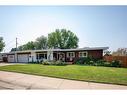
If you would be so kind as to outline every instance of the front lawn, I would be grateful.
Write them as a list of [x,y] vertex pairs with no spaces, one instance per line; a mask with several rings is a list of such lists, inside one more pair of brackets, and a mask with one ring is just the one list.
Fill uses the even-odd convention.
[[21,64],[22,65],[18,64],[16,64],[18,65],[14,65],[2,66],[1,65],[0,70],[5,71],[9,71],[22,73],[38,75],[42,76],[46,76],[62,78],[78,80],[87,81],[98,82],[107,83],[118,84],[127,85],[127,68],[121,68],[105,67],[90,66],[74,65],[58,66],[47,65],[37,64],[23,64],[25,65]]

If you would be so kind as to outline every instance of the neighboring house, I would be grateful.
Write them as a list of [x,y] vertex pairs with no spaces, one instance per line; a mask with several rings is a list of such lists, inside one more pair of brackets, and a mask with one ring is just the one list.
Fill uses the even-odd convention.
[[7,54],[5,53],[0,53],[0,62],[7,62]]
[[6,52],[7,56],[8,62],[22,62],[26,63],[31,62],[36,62],[40,60],[40,59],[55,60],[61,60],[67,62],[72,62],[76,59],[74,58],[85,57],[90,57],[98,59],[102,59],[103,57],[103,51],[108,49],[108,47],[88,47],[84,48],[70,49],[54,49],[38,50],[33,50],[19,51],[7,53]]

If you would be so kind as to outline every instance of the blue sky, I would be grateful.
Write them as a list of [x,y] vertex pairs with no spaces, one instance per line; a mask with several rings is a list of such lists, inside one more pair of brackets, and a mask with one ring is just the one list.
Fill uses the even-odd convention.
[[18,45],[21,45],[26,43],[29,41],[33,41],[38,37],[42,35],[46,36],[53,31],[58,28],[60,29],[65,28],[72,31],[73,32],[78,36],[80,41],[79,43],[79,47],[91,47],[104,46],[108,46],[112,51],[122,47],[127,47],[127,6],[0,6],[0,36],[2,36],[3,37],[6,44],[4,51],[7,52],[13,47],[15,47],[15,39],[17,36],[18,40]]

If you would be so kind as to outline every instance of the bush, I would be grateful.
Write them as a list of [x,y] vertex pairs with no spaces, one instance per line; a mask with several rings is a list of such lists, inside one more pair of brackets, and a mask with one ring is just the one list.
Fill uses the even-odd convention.
[[50,62],[46,61],[43,61],[42,64],[45,65],[50,65]]
[[105,61],[104,66],[109,67],[111,66],[111,63],[110,62],[106,62]]
[[63,66],[63,65],[67,65],[66,62],[58,61],[54,62],[54,65]]
[[85,60],[85,58],[83,57],[79,58],[76,58],[73,63],[76,64],[84,64]]
[[88,65],[94,65],[95,62],[91,60],[92,61],[89,61],[85,64]]
[[121,62],[117,60],[115,60],[111,62],[110,66],[113,67],[121,67]]
[[111,62],[107,62],[104,60],[96,60],[92,58],[88,57],[80,57],[82,58],[77,58],[74,62],[74,64],[80,64],[81,66],[81,64],[95,66],[100,66],[113,67],[121,67],[122,66],[120,61],[116,60],[115,60],[110,63]]
[[89,63],[92,59],[88,57],[79,57],[81,58],[77,58],[74,60],[74,64],[87,64],[85,65],[89,64]]
[[105,66],[105,61],[103,60],[99,60],[97,61],[96,61],[94,65],[97,66]]
[[41,63],[44,65],[55,65],[60,66],[67,65],[66,62],[58,61],[45,61]]

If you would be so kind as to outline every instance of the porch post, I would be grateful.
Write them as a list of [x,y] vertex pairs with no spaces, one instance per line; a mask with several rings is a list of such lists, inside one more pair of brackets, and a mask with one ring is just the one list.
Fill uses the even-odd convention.
[[59,52],[57,52],[57,59],[58,61],[58,56]]

